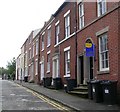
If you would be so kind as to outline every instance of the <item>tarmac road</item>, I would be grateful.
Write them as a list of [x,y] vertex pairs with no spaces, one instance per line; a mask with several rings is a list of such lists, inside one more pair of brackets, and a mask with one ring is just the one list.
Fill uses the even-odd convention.
[[[2,89],[2,97],[1,99],[3,100],[0,100],[0,105],[2,101],[2,110],[47,110],[51,111],[56,110],[54,111],[61,110],[59,111],[63,110],[67,110],[68,109],[48,99],[43,96],[36,93],[26,88],[16,84],[13,82],[5,80],[0,80],[0,86]],[[2,88],[1,86],[2,84]]]

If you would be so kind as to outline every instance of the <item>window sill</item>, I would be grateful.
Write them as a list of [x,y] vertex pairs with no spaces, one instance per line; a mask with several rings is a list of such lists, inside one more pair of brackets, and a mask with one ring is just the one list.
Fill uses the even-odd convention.
[[56,47],[59,45],[59,44],[58,43],[53,46]]
[[100,75],[105,74],[109,74],[111,72],[108,70],[104,71],[97,71],[97,74]]
[[37,76],[39,74],[34,74]]
[[44,51],[44,49],[40,50],[43,51]]
[[62,77],[66,78],[70,77],[70,75],[65,75]]
[[51,46],[49,45],[51,44],[47,45],[47,48]]
[[49,71],[46,72],[47,74],[51,72]]

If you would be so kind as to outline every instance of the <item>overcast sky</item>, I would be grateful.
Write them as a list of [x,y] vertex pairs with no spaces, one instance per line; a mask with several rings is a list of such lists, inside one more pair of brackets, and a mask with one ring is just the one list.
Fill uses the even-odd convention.
[[47,21],[53,13],[57,10],[64,1],[65,0],[0,0],[0,67],[6,67],[7,63],[7,61],[9,61],[14,57],[16,58],[20,53],[20,49],[22,45],[26,39],[29,35],[31,31],[42,27],[45,21]]

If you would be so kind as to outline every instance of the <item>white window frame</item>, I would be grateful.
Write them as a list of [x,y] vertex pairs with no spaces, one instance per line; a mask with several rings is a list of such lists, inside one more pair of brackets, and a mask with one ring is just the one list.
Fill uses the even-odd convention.
[[47,54],[47,73],[50,72],[50,51],[48,51]]
[[28,58],[27,60],[28,56],[27,51],[25,53],[25,66],[27,66],[27,62]]
[[29,48],[29,59],[33,58],[32,57],[31,54],[32,56],[31,49],[32,48]]
[[[102,43],[102,44],[105,45],[101,47],[101,38],[102,38],[102,42],[103,42],[104,38],[107,38],[108,39],[107,34],[108,33],[105,33],[99,36],[99,70],[102,71],[109,71],[109,54],[108,45],[108,41],[109,40],[104,41],[104,43]],[[106,55],[105,55],[107,52],[107,58],[106,60]],[[104,67],[103,65],[104,63]],[[108,68],[107,66],[108,64]]]
[[39,45],[38,40],[36,40],[36,55],[38,55]]
[[44,48],[44,34],[42,34],[41,41],[42,45],[41,43],[41,49],[43,52]]
[[52,78],[60,77],[59,76],[59,68],[60,70],[59,65],[59,55],[55,55],[57,56],[54,56],[52,60],[53,60],[53,70],[52,75],[53,73]]
[[48,48],[51,44],[51,26],[48,27],[48,31],[47,42],[47,46]]
[[64,54],[65,58],[65,73],[64,77],[70,77],[70,67],[68,70],[68,61],[70,66],[70,46],[68,47],[64,49],[64,52],[65,56]]
[[44,56],[42,56],[40,64],[41,64],[40,68],[41,66],[41,75],[40,79],[43,80],[44,76]]
[[65,26],[65,38],[68,38],[70,35],[70,10],[69,10],[64,14]]
[[60,28],[59,23],[57,26],[56,24],[55,31],[55,38],[56,36],[55,41],[56,46],[59,42],[59,40]]
[[98,9],[97,7],[98,13],[98,17],[102,15],[107,11],[106,0],[97,0],[97,5]]
[[35,49],[35,45],[33,44],[32,52],[33,50],[32,54],[33,53],[32,57],[34,57]]
[[35,64],[35,75],[38,75],[38,59],[36,59]]
[[79,5],[79,29],[82,29],[84,26],[84,3],[82,1]]

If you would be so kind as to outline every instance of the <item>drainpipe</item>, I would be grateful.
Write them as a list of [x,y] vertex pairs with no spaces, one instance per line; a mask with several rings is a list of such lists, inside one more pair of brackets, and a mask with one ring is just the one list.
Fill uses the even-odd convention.
[[75,28],[75,77],[77,83],[77,9],[76,11],[77,8],[77,4],[76,6],[77,2],[74,2],[74,10],[75,14],[74,12],[75,25],[74,30]]
[[41,81],[40,70],[40,36],[41,36],[39,31],[38,36],[38,83],[39,85]]

